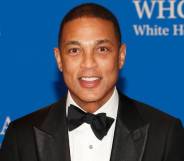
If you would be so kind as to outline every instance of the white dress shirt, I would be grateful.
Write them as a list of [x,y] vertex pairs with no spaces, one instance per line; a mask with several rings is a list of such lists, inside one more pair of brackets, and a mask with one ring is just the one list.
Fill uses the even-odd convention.
[[[75,129],[71,131],[68,132],[69,136],[69,141],[70,151],[71,161],[110,161],[111,152],[114,134],[117,114],[118,109],[119,99],[118,93],[116,87],[110,99],[101,107],[97,110],[94,114],[102,113],[103,112],[107,114],[107,116],[114,118],[114,121],[109,130],[106,136],[104,136],[102,140],[99,140],[94,134],[89,124],[85,123],[84,123]],[[68,91],[66,106],[66,116],[68,113],[68,107],[72,104],[78,107],[82,110],[75,102],[72,98],[70,92]]]

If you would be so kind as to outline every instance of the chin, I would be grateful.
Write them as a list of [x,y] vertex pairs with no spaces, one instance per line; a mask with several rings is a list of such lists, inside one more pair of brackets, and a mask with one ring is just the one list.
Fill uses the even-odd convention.
[[86,102],[96,102],[103,99],[103,95],[104,97],[103,93],[97,92],[84,92],[83,94],[79,96],[80,99]]
[[93,102],[98,101],[101,97],[96,95],[86,94],[88,95],[81,96],[80,99],[85,101],[86,102]]

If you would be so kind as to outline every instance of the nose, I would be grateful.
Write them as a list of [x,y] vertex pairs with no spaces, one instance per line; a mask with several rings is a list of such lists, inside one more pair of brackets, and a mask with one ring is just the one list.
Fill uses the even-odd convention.
[[97,65],[95,57],[95,53],[94,55],[93,51],[87,51],[89,52],[84,52],[83,55],[81,65],[82,68],[91,69],[96,67]]

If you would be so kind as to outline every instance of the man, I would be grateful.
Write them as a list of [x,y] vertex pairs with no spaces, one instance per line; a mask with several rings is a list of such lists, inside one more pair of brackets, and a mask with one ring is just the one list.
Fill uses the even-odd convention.
[[0,158],[1,161],[110,161],[184,161],[183,149],[184,147],[184,135],[182,126],[180,121],[149,106],[131,99],[118,92],[116,88],[116,83],[119,71],[123,66],[125,58],[126,48],[124,44],[121,44],[121,35],[118,23],[116,19],[109,10],[95,4],[83,4],[75,8],[68,13],[63,20],[60,27],[58,48],[54,48],[55,55],[59,70],[63,73],[64,80],[68,88],[68,92],[67,96],[58,102],[22,118],[11,123],[8,129],[1,149]]

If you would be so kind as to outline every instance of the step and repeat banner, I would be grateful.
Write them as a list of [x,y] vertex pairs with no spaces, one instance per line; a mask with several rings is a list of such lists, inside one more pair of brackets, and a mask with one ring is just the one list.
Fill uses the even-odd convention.
[[[1,143],[9,123],[16,119],[50,104],[56,101],[65,94],[67,90],[64,84],[61,74],[58,72],[53,52],[53,48],[57,46],[57,36],[60,22],[65,13],[75,6],[88,1],[82,0],[47,0],[41,1],[33,0],[29,1],[17,0],[13,0],[5,1],[1,0],[0,3],[0,143]],[[184,122],[184,50],[184,0],[91,0],[90,2],[98,3],[110,9],[117,17],[119,21],[123,35],[122,40],[127,46],[126,61],[124,68],[120,72],[118,86],[120,90],[130,97],[153,106],[180,119]]]

